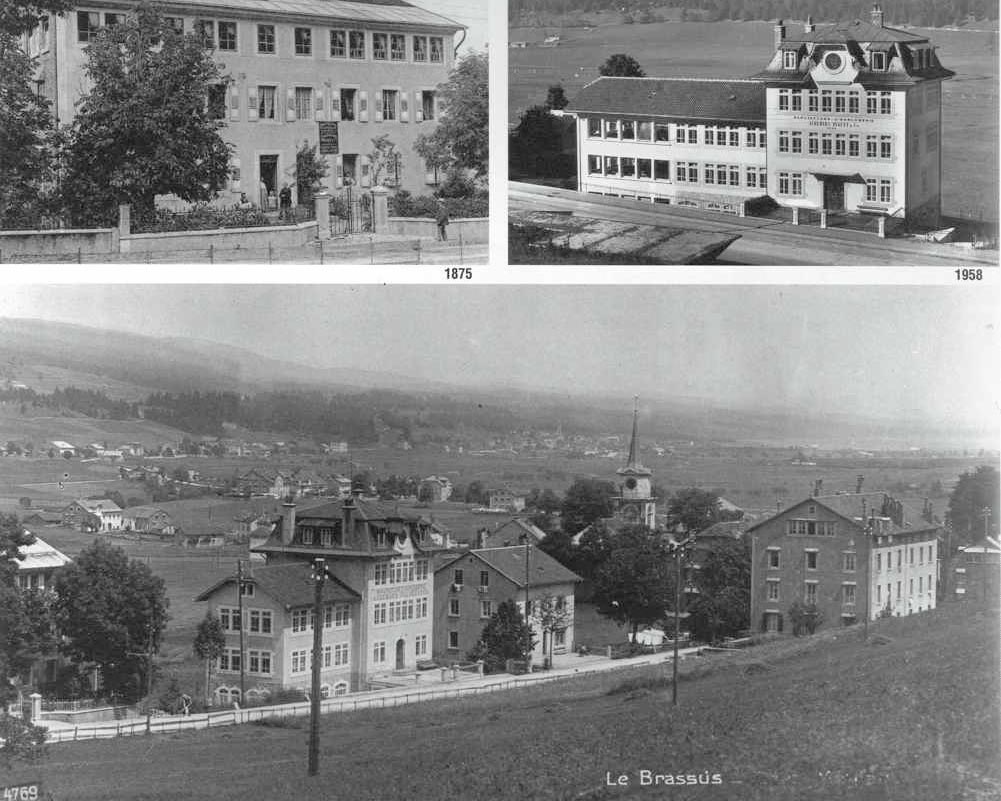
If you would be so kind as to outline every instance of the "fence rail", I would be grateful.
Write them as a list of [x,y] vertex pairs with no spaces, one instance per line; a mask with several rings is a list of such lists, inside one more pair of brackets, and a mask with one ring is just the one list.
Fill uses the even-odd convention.
[[[238,709],[185,716],[165,716],[89,725],[49,730],[46,743],[59,743],[150,734],[167,734],[244,724],[267,719],[281,720],[306,717],[310,714],[310,702]],[[367,709],[382,709],[413,704],[431,700],[456,699],[464,696],[489,694],[512,689],[525,688],[569,678],[575,678],[660,663],[661,659],[649,659],[612,668],[579,670],[571,674],[532,674],[517,678],[505,679],[481,685],[469,685],[385,695],[363,697],[361,693],[354,697],[321,700],[321,714],[352,712]],[[46,725],[43,719],[39,724]]]

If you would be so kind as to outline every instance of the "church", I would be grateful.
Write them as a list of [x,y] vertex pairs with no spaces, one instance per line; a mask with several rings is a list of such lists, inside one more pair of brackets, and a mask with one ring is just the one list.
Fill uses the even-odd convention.
[[875,5],[869,21],[855,20],[817,27],[809,19],[800,32],[790,31],[780,19],[774,30],[774,54],[765,69],[745,79],[601,77],[584,87],[565,110],[577,118],[578,191],[742,215],[748,202],[766,198],[791,209],[867,214],[937,224],[941,213],[942,139],[942,83],[956,74],[941,65],[933,45],[924,34],[885,26],[882,8]]

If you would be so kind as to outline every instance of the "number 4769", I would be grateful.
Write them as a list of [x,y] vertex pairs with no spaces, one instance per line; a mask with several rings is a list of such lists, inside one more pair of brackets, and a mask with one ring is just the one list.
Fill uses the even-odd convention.
[[5,786],[3,789],[2,801],[38,801],[40,798],[40,786],[37,784],[27,784],[29,785],[11,786]]

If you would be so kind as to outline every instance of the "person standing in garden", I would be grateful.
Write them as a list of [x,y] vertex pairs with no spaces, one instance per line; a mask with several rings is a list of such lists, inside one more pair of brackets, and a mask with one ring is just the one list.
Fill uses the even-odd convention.
[[439,198],[436,216],[436,220],[438,229],[438,241],[447,241],[447,226],[449,222],[449,216],[446,204],[444,199]]

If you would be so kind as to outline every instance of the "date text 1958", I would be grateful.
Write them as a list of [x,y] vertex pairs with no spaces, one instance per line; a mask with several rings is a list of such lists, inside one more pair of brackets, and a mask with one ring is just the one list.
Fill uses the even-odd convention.
[[961,281],[978,281],[983,279],[983,270],[980,268],[960,268],[955,270],[956,280]]

